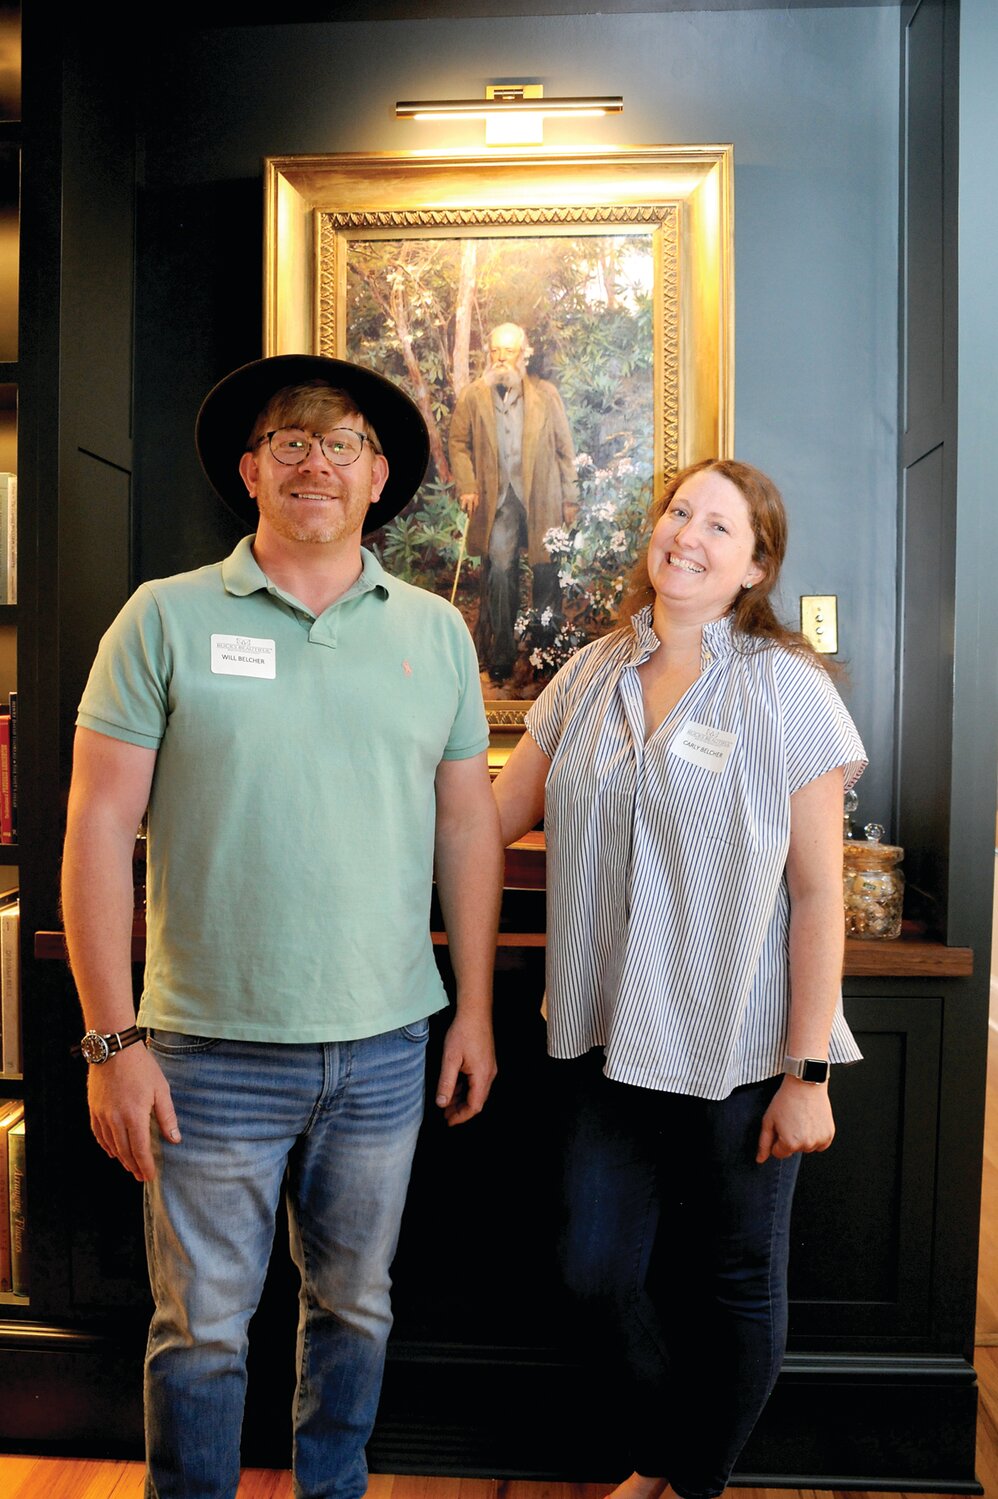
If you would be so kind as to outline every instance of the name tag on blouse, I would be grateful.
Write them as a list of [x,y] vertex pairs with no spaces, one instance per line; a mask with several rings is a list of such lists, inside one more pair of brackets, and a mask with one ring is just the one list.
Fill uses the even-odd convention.
[[271,639],[212,634],[211,639],[211,671],[215,674],[225,674],[268,679],[276,679],[276,642]]
[[731,733],[687,719],[675,733],[670,746],[670,753],[694,765],[702,766],[716,774],[722,773],[736,742],[736,736]]

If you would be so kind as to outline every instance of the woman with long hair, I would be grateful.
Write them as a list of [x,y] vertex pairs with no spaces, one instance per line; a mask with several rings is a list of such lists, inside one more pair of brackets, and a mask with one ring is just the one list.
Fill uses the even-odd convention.
[[705,1499],[720,1494],[775,1381],[785,1347],[790,1207],[801,1154],[826,1149],[835,1133],[828,1089],[829,1067],[861,1056],[842,1015],[842,797],[866,765],[862,744],[824,666],[804,638],[781,626],[770,601],[788,541],[784,506],[773,481],[747,464],[724,460],[697,464],[675,476],[652,511],[653,530],[615,631],[583,649],[562,668],[526,715],[526,732],[494,785],[507,843],[544,819],[548,870],[547,1014],[549,1050],[571,1077],[565,1157],[564,1273],[569,1290],[591,1311],[608,1386],[619,1390],[633,1471],[614,1492],[621,1499]]

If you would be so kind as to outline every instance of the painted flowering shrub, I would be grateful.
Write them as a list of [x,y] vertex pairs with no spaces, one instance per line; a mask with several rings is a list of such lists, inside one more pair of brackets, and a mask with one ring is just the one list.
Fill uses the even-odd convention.
[[524,609],[514,627],[537,686],[542,685],[578,648],[612,629],[626,581],[646,538],[646,520],[652,497],[652,468],[649,460],[638,464],[628,457],[612,458],[599,469],[589,453],[581,453],[576,460],[580,483],[580,512],[573,528],[554,528],[545,535],[549,553],[558,566],[564,609],[560,618],[550,610]]

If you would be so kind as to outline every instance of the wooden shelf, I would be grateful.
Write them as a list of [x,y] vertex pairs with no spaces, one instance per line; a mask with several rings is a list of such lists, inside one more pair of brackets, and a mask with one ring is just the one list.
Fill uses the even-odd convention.
[[[898,940],[878,941],[846,940],[844,974],[848,977],[900,977],[923,978],[970,977],[973,972],[973,952],[970,948],[948,946],[928,938],[912,926],[905,930]],[[37,959],[66,961],[68,955],[63,931],[36,931],[34,942],[34,954]],[[540,948],[547,944],[544,931],[513,932],[499,932],[496,945],[502,949]],[[133,925],[131,958],[134,963],[144,962],[145,940],[144,918],[138,914]],[[431,934],[434,945],[447,946],[446,932],[436,931]],[[513,884],[512,889],[540,888],[544,885]],[[520,846],[515,844],[507,855],[507,870],[510,857]]]
[[[39,960],[68,961],[68,954],[64,932],[60,930],[44,930],[35,932],[33,948],[35,958]],[[143,963],[145,956],[145,929],[144,914],[137,913],[133,923],[131,946],[131,959],[133,963]]]
[[[925,933],[912,925],[906,925],[899,939],[886,941],[846,939],[844,973],[847,977],[970,977],[973,971],[973,952],[969,948],[951,947],[927,937]],[[506,850],[505,884],[507,889],[543,890],[545,886],[545,848],[543,832],[534,830]],[[543,933],[500,933],[499,945],[507,947],[544,945]]]
[[506,849],[504,886],[508,889],[541,890],[545,889],[545,844],[543,831],[532,831]]
[[912,925],[896,940],[846,940],[844,974],[850,977],[878,977],[901,976],[926,978],[969,977],[973,975],[973,950],[965,947],[952,947],[928,938]]

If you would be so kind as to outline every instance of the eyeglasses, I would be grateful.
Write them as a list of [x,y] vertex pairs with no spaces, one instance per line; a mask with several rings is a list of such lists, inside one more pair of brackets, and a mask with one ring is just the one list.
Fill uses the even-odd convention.
[[247,451],[249,452],[267,441],[275,459],[283,465],[294,466],[304,461],[311,453],[314,441],[318,441],[321,452],[328,462],[336,466],[349,466],[360,458],[365,442],[370,445],[374,454],[381,451],[369,437],[350,428],[336,428],[324,434],[316,433],[310,434],[298,428],[284,428],[271,431],[258,438]]

